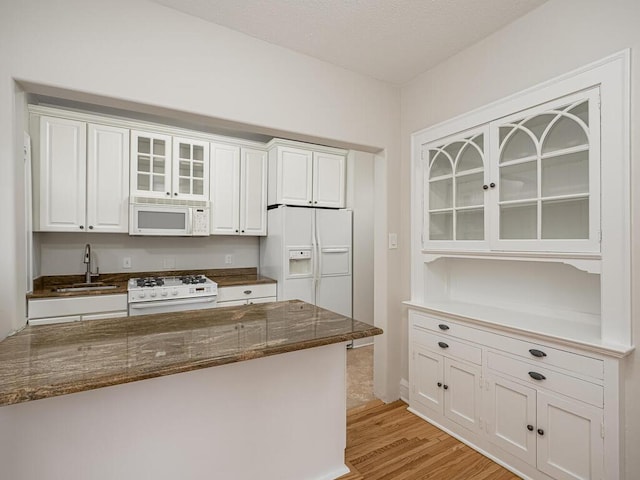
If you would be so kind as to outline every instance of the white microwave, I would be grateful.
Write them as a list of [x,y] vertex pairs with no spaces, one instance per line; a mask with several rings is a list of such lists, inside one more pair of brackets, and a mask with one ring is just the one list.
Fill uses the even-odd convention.
[[129,229],[129,235],[176,236],[206,236],[210,235],[209,220],[209,211],[208,202],[186,201],[182,204],[177,201],[168,201],[161,199],[143,199],[137,198],[135,202],[130,204]]

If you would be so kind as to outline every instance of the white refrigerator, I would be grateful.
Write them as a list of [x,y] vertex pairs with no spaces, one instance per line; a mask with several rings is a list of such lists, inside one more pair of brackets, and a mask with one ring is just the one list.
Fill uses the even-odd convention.
[[280,206],[267,211],[268,231],[266,237],[261,238],[260,249],[260,274],[277,280],[277,300],[299,299],[352,318],[352,211],[288,206]]

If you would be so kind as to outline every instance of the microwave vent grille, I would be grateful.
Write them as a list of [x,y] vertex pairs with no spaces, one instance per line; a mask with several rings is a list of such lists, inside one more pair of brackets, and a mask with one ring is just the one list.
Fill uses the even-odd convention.
[[209,208],[209,202],[205,201],[191,200],[185,200],[170,198],[171,199],[160,198],[138,197],[130,197],[130,203],[133,204],[163,205],[175,205],[205,208]]

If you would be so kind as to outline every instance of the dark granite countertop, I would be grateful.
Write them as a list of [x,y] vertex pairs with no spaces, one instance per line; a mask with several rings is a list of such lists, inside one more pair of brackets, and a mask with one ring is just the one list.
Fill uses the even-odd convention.
[[382,334],[381,329],[298,300],[212,309],[30,327],[0,342],[0,406],[40,399],[257,358]]
[[53,288],[84,282],[84,275],[66,275],[39,277],[34,283],[34,291],[26,296],[30,299],[43,298],[56,298],[101,295],[127,294],[127,283],[130,278],[153,276],[175,276],[199,274],[203,274],[218,283],[218,287],[277,283],[274,279],[259,275],[255,266],[246,268],[212,269],[195,270],[161,271],[101,274],[95,281],[117,286],[116,288],[105,290],[70,292],[56,292]]

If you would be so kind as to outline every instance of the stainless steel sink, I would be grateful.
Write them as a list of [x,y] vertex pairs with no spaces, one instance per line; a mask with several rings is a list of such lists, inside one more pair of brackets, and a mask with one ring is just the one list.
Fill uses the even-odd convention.
[[107,290],[118,288],[118,285],[106,284],[99,282],[95,282],[91,283],[81,283],[64,286],[51,289],[55,292],[61,292],[59,293],[68,292],[91,291]]

